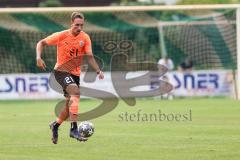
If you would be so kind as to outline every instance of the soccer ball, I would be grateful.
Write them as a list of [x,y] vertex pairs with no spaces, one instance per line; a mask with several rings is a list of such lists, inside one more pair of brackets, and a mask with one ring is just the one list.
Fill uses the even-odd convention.
[[94,126],[91,122],[87,121],[84,121],[80,123],[79,126],[79,132],[80,136],[87,138],[88,137],[92,136],[94,132]]

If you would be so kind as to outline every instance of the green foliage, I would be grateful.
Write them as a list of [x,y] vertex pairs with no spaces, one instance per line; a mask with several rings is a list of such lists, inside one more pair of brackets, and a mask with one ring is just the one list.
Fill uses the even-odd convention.
[[127,6],[137,6],[152,5],[158,5],[160,4],[156,4],[154,1],[154,0],[144,2],[140,2],[135,0],[122,0],[119,2],[112,3],[112,5],[118,6],[116,5]]
[[63,5],[60,0],[47,0],[43,1],[39,3],[39,7],[59,7],[63,6]]
[[240,0],[196,0],[198,1],[194,0],[180,0],[177,4],[183,5],[190,4],[223,4],[236,3],[240,3]]

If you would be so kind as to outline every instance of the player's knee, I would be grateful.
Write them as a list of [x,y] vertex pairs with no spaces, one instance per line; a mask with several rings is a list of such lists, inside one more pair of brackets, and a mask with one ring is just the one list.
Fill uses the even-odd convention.
[[80,95],[80,93],[79,88],[75,87],[77,88],[72,89],[70,95],[78,95],[76,96]]
[[76,86],[68,86],[67,89],[66,89],[69,95],[80,95],[80,91],[78,87]]

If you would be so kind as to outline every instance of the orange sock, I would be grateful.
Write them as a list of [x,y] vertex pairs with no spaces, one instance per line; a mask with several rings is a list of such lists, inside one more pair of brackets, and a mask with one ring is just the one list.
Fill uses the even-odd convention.
[[70,118],[71,121],[77,121],[78,114],[78,110],[79,98],[80,100],[79,96],[75,96],[73,94],[70,98],[70,104],[69,108]]
[[56,121],[57,121],[57,123],[61,124],[62,122],[66,120],[69,116],[69,105],[68,107],[70,98],[66,98],[66,102],[65,107],[64,107]]

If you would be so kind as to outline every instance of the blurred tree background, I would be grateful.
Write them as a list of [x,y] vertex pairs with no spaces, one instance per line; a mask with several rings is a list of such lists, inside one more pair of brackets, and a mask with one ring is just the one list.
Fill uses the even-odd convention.
[[[176,0],[172,0],[174,4],[174,2],[178,5],[196,4],[233,4],[240,3],[240,0]],[[167,4],[169,0],[121,0],[120,2],[114,3],[112,4],[115,5],[146,5],[163,5]]]
[[181,0],[176,3],[180,5],[193,4],[229,4],[240,3],[240,0]]
[[63,5],[61,1],[59,0],[44,0],[46,1],[42,1],[39,3],[39,7],[62,7]]

